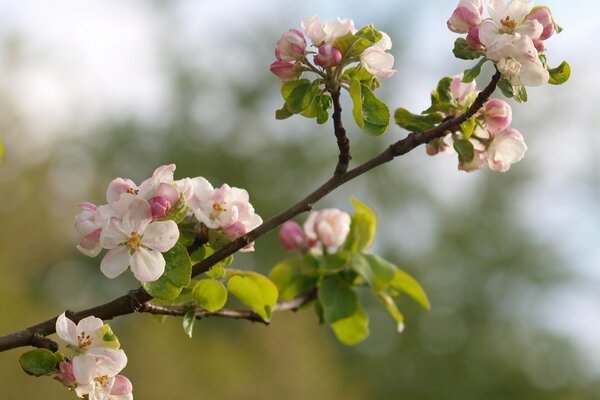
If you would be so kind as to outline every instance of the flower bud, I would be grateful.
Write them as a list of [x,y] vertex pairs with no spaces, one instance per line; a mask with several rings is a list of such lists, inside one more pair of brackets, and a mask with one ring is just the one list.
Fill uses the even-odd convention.
[[469,31],[466,37],[466,41],[469,47],[473,49],[474,50],[482,50],[483,46],[479,39],[479,32],[480,28],[478,27],[474,27],[469,30]]
[[151,200],[150,205],[151,214],[153,219],[157,219],[166,216],[172,207],[171,202],[164,197],[160,196],[156,196]]
[[275,52],[276,58],[280,61],[294,61],[303,57],[304,57],[307,43],[302,32],[296,29],[290,29],[289,31],[283,34],[277,42],[277,46]]
[[338,247],[344,243],[349,232],[350,228],[351,218],[349,214],[337,209],[325,209],[318,212],[311,213],[304,225],[304,228],[307,238],[319,241],[328,247]]
[[314,63],[322,67],[327,68],[337,66],[341,61],[342,57],[342,53],[335,47],[330,45],[324,45],[319,47],[318,53],[314,58]]
[[551,37],[554,33],[555,29],[554,24],[551,13],[547,8],[540,8],[527,16],[527,20],[536,20],[543,26],[543,30],[541,36],[540,34],[539,40],[545,40]]
[[115,375],[114,382],[111,391],[111,395],[126,395],[131,394],[133,389],[131,381],[126,377],[122,375]]
[[57,373],[54,378],[60,382],[65,386],[71,388],[75,388],[77,385],[76,379],[73,372],[73,366],[71,361],[61,361],[59,364],[60,373]]
[[304,232],[300,226],[300,225],[293,221],[288,221],[283,224],[281,228],[278,236],[279,240],[284,248],[289,251],[297,251],[304,247],[305,241],[305,237]]
[[507,128],[510,124],[512,120],[512,110],[509,104],[502,100],[497,99],[493,99],[486,102],[483,111],[484,119],[488,130],[492,133],[497,133]]
[[495,135],[493,140],[488,149],[488,162],[490,169],[500,172],[505,172],[509,170],[511,165],[521,160],[527,150],[527,146],[524,141],[523,136],[517,131],[513,129],[505,129]]
[[454,77],[451,83],[450,87],[452,96],[456,103],[462,106],[468,98],[475,92],[476,88],[476,82],[474,81],[467,83],[462,82],[462,74]]
[[447,20],[447,25],[450,30],[456,33],[468,33],[471,28],[480,26],[482,19],[482,0],[461,0],[448,21]]
[[295,70],[295,64],[290,62],[284,61],[279,61],[279,60],[272,63],[270,67],[271,72],[275,74],[278,77],[284,82],[292,81],[298,79],[302,73]]

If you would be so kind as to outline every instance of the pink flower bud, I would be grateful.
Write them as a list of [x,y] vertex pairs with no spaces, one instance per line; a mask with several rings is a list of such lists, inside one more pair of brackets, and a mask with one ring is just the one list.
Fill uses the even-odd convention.
[[448,28],[455,33],[468,33],[471,28],[480,26],[482,20],[481,11],[481,0],[461,0],[458,6],[454,11],[447,23]]
[[298,79],[302,73],[295,71],[295,64],[291,63],[292,62],[280,61],[279,60],[272,63],[270,67],[271,72],[277,76],[284,82],[292,81]]
[[283,224],[281,228],[278,236],[279,240],[284,248],[289,251],[297,251],[304,247],[305,241],[305,237],[304,232],[300,225],[293,221],[288,221]]
[[476,88],[476,82],[474,81],[467,83],[462,82],[462,74],[454,77],[451,83],[450,87],[452,96],[456,103],[460,105],[464,104],[468,97],[475,92]]
[[534,39],[533,42],[534,46],[539,53],[541,53],[545,52],[546,49],[544,44],[542,40],[538,39]]
[[466,38],[466,43],[467,41],[468,46],[474,50],[479,50],[483,49],[483,46],[479,39],[479,32],[480,28],[478,27],[474,27],[469,30],[469,31]]
[[151,200],[150,205],[151,214],[153,219],[156,219],[164,217],[170,211],[171,207],[171,202],[164,197],[160,196],[156,196]]
[[507,128],[510,124],[512,120],[512,110],[509,104],[502,100],[497,99],[493,99],[486,102],[483,111],[484,118],[488,130],[493,133],[499,132]]
[[537,20],[543,27],[542,33],[539,38],[541,40],[545,40],[551,37],[554,33],[555,29],[553,20],[550,11],[546,8],[541,8],[527,16],[527,20]]
[[337,209],[325,209],[318,212],[312,212],[305,223],[304,228],[306,235],[309,239],[317,240],[329,247],[338,247],[344,243],[349,232],[350,228],[351,218],[349,214]]
[[60,382],[67,387],[74,388],[77,386],[76,379],[73,372],[73,367],[72,362],[62,361],[59,364],[60,373],[56,374],[54,378]]
[[337,66],[341,61],[342,57],[342,53],[338,49],[333,46],[329,45],[324,45],[318,48],[318,54],[314,58],[314,63],[322,67],[327,68]]
[[133,389],[132,384],[128,378],[122,375],[116,375],[114,381],[111,391],[111,395],[126,395],[131,394]]
[[278,41],[275,53],[277,59],[281,61],[294,61],[304,57],[307,43],[302,32],[296,29],[290,29],[288,32],[284,33]]

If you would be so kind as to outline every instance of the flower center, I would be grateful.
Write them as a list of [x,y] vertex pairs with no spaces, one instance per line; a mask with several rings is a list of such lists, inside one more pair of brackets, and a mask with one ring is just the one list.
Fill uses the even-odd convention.
[[521,68],[521,64],[517,60],[513,58],[506,58],[508,59],[503,59],[497,64],[498,68],[502,74],[509,77],[516,76],[520,73]]
[[500,22],[504,29],[503,28],[504,33],[512,33],[515,31],[516,27],[516,21],[508,16],[506,16],[506,18],[501,20]]
[[103,376],[95,377],[94,379],[99,385],[104,387],[108,386],[109,382],[109,379],[107,375]]
[[228,210],[224,207],[224,203],[214,203],[212,207],[213,211],[210,215],[211,220],[215,220],[219,218],[219,214]]
[[138,189],[129,188],[127,191],[127,193],[135,195],[138,195],[139,191]]
[[81,332],[77,337],[79,343],[79,347],[81,351],[86,351],[93,343],[93,339],[88,335],[84,332]]
[[127,241],[127,245],[131,248],[135,250],[139,249],[142,245],[142,235],[140,235],[137,231],[133,231],[130,237]]

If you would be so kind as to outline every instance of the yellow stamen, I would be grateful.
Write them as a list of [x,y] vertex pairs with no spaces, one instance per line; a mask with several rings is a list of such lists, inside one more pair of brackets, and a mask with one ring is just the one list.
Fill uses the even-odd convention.
[[502,25],[508,33],[513,33],[516,27],[516,21],[508,16],[506,16],[506,18],[500,21]]
[[131,248],[135,250],[139,249],[138,248],[142,247],[142,235],[140,235],[137,231],[133,231],[130,237],[127,241],[127,245]]

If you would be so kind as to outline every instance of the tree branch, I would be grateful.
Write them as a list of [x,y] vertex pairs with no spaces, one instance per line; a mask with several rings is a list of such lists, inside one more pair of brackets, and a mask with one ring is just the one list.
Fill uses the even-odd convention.
[[[192,277],[196,276],[208,271],[211,267],[272,230],[284,222],[304,212],[311,210],[314,204],[341,185],[377,167],[411,151],[417,147],[432,140],[443,136],[450,130],[457,127],[478,112],[494,91],[501,77],[497,70],[490,83],[477,97],[475,101],[465,113],[442,123],[427,131],[419,133],[411,133],[405,138],[391,145],[383,152],[355,168],[343,173],[336,173],[318,188],[296,204],[278,214],[245,235],[229,243],[205,259],[193,266]],[[89,309],[74,313],[70,312],[66,314],[75,322],[92,315],[105,320],[143,310],[147,302],[153,298],[140,287],[110,302]],[[39,337],[44,337],[55,332],[56,316],[54,318],[17,332],[0,337],[0,352],[19,347],[32,345],[39,342]],[[334,115],[336,115],[335,106],[336,101],[334,99]],[[341,109],[339,122],[341,127]]]
[[350,148],[350,143],[342,123],[342,116],[341,118],[342,109],[340,103],[340,89],[331,91],[333,103],[334,111],[332,116],[334,124],[334,130],[337,141],[339,152],[338,162],[334,174],[336,176],[343,175],[347,170],[351,159]]

